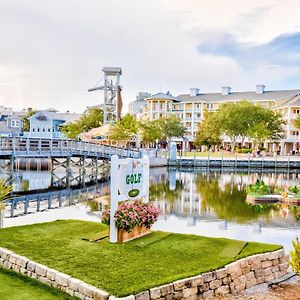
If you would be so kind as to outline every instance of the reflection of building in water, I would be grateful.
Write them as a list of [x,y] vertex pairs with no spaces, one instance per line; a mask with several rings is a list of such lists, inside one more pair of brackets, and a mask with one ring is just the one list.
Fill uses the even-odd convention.
[[293,175],[288,178],[282,174],[254,174],[206,172],[196,173],[175,171],[168,174],[163,172],[156,174],[155,180],[158,184],[152,183],[157,190],[152,195],[152,199],[161,210],[162,214],[167,215],[176,215],[180,217],[188,217],[189,226],[195,223],[197,218],[204,219],[217,219],[222,220],[219,227],[226,231],[229,226],[229,221],[241,223],[251,222],[261,224],[253,230],[257,233],[261,231],[260,227],[272,225],[279,226],[292,225],[300,216],[300,210],[295,210],[291,214],[291,207],[283,211],[279,205],[261,205],[257,207],[246,202],[246,195],[245,188],[249,182],[256,182],[257,179],[263,179],[266,183],[274,181],[279,182],[283,182],[287,181],[291,183],[296,182],[298,176]]

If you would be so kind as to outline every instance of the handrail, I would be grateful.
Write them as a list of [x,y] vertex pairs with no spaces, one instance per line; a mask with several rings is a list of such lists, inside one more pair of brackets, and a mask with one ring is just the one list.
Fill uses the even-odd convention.
[[0,154],[4,155],[8,154],[16,156],[19,154],[25,154],[29,155],[35,153],[38,155],[41,155],[45,153],[50,153],[50,156],[54,156],[58,153],[64,154],[69,153],[69,155],[79,155],[97,156],[100,154],[104,155],[109,156],[116,154],[125,157],[133,157],[138,158],[140,155],[140,151],[135,149],[117,147],[113,146],[101,145],[94,142],[90,142],[78,141],[63,139],[30,138],[18,137],[10,138],[12,137],[2,137],[0,140]]

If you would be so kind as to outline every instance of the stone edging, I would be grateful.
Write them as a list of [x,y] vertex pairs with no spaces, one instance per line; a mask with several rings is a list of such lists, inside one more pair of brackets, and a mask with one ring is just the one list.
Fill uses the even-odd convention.
[[121,298],[114,297],[107,292],[87,284],[80,280],[30,260],[27,258],[16,254],[4,248],[0,248],[0,266],[17,272],[38,280],[43,283],[59,289],[71,295],[83,300],[104,300],[109,298],[111,300],[121,299],[132,300],[143,300],[196,299],[210,299],[218,295],[225,295],[231,293],[235,294],[253,286],[279,278],[287,274],[289,265],[289,255],[286,255],[283,249],[272,252],[250,256],[227,265],[220,269],[192,277],[176,281],[172,283],[150,289],[141,293]]
[[104,300],[109,298],[109,293],[87,284],[80,280],[72,277],[68,275],[47,267],[47,266],[37,263],[23,256],[18,255],[4,248],[0,248],[0,267],[3,267],[7,269],[11,269],[17,272],[32,278],[36,279],[45,284],[59,289],[71,295],[83,300]]

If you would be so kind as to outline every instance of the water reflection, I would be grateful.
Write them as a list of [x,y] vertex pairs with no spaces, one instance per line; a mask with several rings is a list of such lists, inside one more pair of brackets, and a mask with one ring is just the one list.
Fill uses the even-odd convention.
[[[290,184],[297,184],[298,179],[294,176],[288,178],[282,174],[277,174],[276,178],[273,174],[242,174],[210,172],[203,173],[177,172],[175,180],[173,178],[173,184],[171,185],[171,180],[163,174],[158,178],[152,179],[150,186],[151,200],[156,202],[164,214],[169,214],[185,216],[192,216],[210,219],[215,218],[227,221],[233,221],[241,224],[258,221],[267,224],[277,224],[281,222],[280,219],[285,219],[284,224],[293,224],[299,221],[300,215],[300,207],[276,203],[264,203],[255,204],[246,202],[246,193],[245,189],[247,184],[254,182],[258,179],[262,179],[269,184],[276,182],[278,184],[283,184],[287,182]],[[174,187],[171,190],[170,186]]]
[[[217,237],[223,237],[282,244],[289,250],[292,242],[296,235],[300,235],[300,206],[293,206],[277,203],[260,204],[246,202],[245,186],[250,183],[255,183],[257,179],[262,180],[269,185],[299,185],[299,174],[262,173],[212,172],[197,170],[188,171],[170,170],[164,168],[150,170],[150,198],[161,210],[162,214],[154,229],[185,233],[189,233]],[[81,203],[76,204],[74,208],[64,208],[38,214],[38,216],[30,215],[7,220],[5,226],[10,226],[28,223],[46,221],[45,216],[49,219],[63,218],[75,218],[91,220],[99,220],[100,212],[109,205],[109,183],[102,183],[102,188],[94,195],[90,195]],[[16,188],[29,189],[33,187],[47,185],[52,175],[46,172],[30,172],[30,174],[24,174]],[[58,212],[63,210],[65,213]]]

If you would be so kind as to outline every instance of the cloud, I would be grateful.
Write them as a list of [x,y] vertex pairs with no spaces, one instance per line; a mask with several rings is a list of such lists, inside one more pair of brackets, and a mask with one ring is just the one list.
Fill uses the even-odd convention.
[[265,82],[276,88],[288,88],[299,83],[299,46],[300,18],[297,0],[264,0],[258,1],[222,0],[142,0],[91,0],[87,1],[77,0],[16,0],[12,1],[0,0],[0,34],[2,41],[0,49],[0,105],[7,105],[19,108],[30,106],[38,108],[55,107],[61,110],[83,111],[86,106],[103,102],[103,92],[87,93],[87,88],[91,87],[102,77],[101,70],[103,66],[121,66],[123,70],[122,80],[124,105],[135,99],[135,95],[140,91],[158,92],[170,90],[173,94],[186,93],[190,87],[199,87],[203,91],[218,91],[222,85],[227,84],[240,90],[253,88],[258,81]]
[[249,72],[264,73],[259,70],[263,70],[265,74],[274,73],[277,69],[280,73],[284,70],[286,71],[282,73],[282,77],[299,75],[299,70],[300,58],[299,54],[300,46],[300,33],[279,36],[268,43],[261,45],[254,45],[238,42],[234,36],[228,33],[218,32],[211,32],[209,38],[203,39],[197,48],[200,54],[208,54],[216,56],[222,56],[230,58],[238,62],[243,68]]

